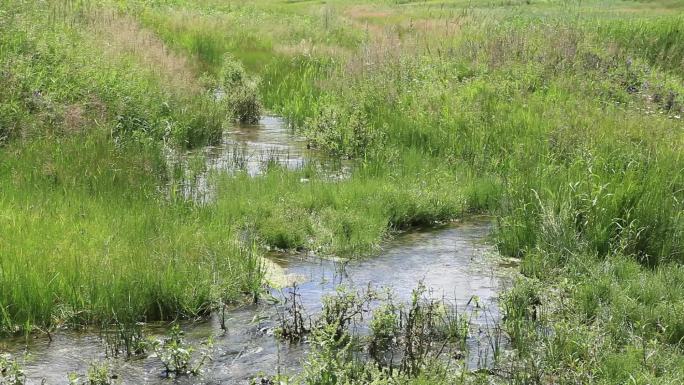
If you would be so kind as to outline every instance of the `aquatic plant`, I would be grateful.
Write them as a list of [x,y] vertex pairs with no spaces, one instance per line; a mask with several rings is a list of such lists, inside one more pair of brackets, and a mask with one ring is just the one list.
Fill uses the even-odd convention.
[[100,331],[105,347],[105,352],[108,357],[118,357],[122,355],[127,358],[144,354],[150,350],[149,341],[144,335],[142,326],[139,324],[128,324],[116,323],[112,325],[103,325]]
[[343,108],[337,105],[323,105],[315,116],[307,119],[300,131],[308,138],[310,147],[318,148],[336,156],[353,158],[366,156],[378,151],[378,146],[382,145],[385,134],[383,130],[374,128],[370,123],[367,115],[362,106],[353,104],[349,107]]
[[[381,293],[370,288],[356,292],[341,287],[335,294],[325,297],[323,311],[314,321],[307,337],[311,350],[307,355],[302,375],[288,377],[276,377],[267,381],[280,381],[293,384],[306,384],[421,383],[428,378],[439,378],[435,373],[442,373],[437,383],[461,383],[471,378],[464,370],[449,372],[448,367],[460,368],[467,346],[464,341],[470,330],[469,322],[463,324],[463,319],[468,319],[465,312],[457,317],[453,315],[447,316],[446,301],[429,297],[427,288],[421,284],[414,291],[410,303],[405,306],[395,304],[390,293]],[[362,324],[364,317],[370,317],[367,327],[355,328],[355,324]],[[457,338],[450,334],[458,326]]]
[[305,310],[302,304],[301,294],[297,292],[299,287],[295,284],[284,299],[284,303],[274,305],[279,309],[278,313],[278,326],[274,332],[277,337],[292,342],[297,342],[303,339],[312,329],[312,322],[310,317],[305,314]]
[[110,366],[107,362],[91,362],[85,375],[82,376],[77,373],[70,373],[68,376],[69,385],[113,385],[119,383],[117,375],[112,373]]
[[400,317],[399,310],[390,300],[389,303],[384,304],[373,311],[370,323],[370,340],[368,344],[368,355],[380,366],[389,367],[393,367],[394,363],[394,359],[398,346],[401,333]]
[[26,384],[27,379],[22,365],[17,358],[6,354],[0,354],[0,384],[7,385],[22,385]]
[[168,336],[162,340],[156,340],[152,341],[152,347],[156,355],[163,364],[165,373],[168,376],[196,375],[200,373],[203,366],[207,360],[211,360],[211,351],[213,344],[211,338],[205,342],[199,358],[194,358],[195,347],[186,343],[184,339],[184,333],[177,323],[170,328]]
[[232,112],[232,116],[240,122],[255,124],[259,121],[262,111],[262,105],[258,89],[259,85],[259,78],[253,75],[248,75],[241,63],[235,60],[232,55],[226,54],[223,59],[223,63],[220,68],[216,76],[216,80],[209,78],[205,80],[214,91],[220,102],[225,103]]

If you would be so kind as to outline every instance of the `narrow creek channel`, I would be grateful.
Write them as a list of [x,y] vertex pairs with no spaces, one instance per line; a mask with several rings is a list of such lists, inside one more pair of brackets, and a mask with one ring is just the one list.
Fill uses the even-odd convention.
[[185,197],[201,203],[211,201],[214,197],[214,191],[211,187],[212,176],[216,174],[244,172],[253,177],[263,174],[272,164],[292,170],[312,166],[330,180],[338,180],[346,178],[351,171],[352,161],[328,157],[308,148],[306,140],[296,135],[293,129],[283,118],[266,115],[256,124],[236,124],[230,129],[225,131],[220,143],[181,153],[170,151],[169,160],[183,163],[186,168],[192,168],[189,163],[198,157],[203,163],[204,171],[186,181],[183,187]]
[[[275,298],[287,297],[295,282],[307,313],[312,315],[320,310],[322,297],[335,291],[339,285],[360,289],[368,287],[392,289],[396,301],[407,301],[421,280],[434,296],[443,297],[460,310],[473,310],[472,335],[469,339],[469,365],[474,368],[490,355],[487,330],[500,319],[497,303],[499,293],[510,284],[515,269],[502,263],[492,246],[486,243],[492,224],[490,219],[475,218],[463,222],[403,233],[384,244],[380,253],[373,257],[342,262],[301,254],[271,254],[266,257],[268,276],[281,283],[281,289],[269,289]],[[110,360],[112,369],[122,384],[248,384],[255,376],[283,373],[294,373],[300,370],[308,348],[306,344],[290,344],[278,341],[272,334],[277,323],[276,306],[262,302],[258,304],[238,307],[225,312],[227,331],[221,330],[218,315],[200,322],[186,323],[182,326],[188,342],[195,345],[213,336],[213,360],[206,363],[200,376],[170,379],[163,377],[161,361],[155,357]],[[106,360],[104,343],[97,332],[59,331],[52,336],[52,342],[43,336],[36,336],[27,341],[22,338],[0,340],[0,351],[20,355],[25,351],[31,354],[24,368],[31,384],[65,384],[69,372],[84,373],[92,361]],[[244,128],[230,134],[233,139],[225,139],[223,147],[205,150],[214,152],[214,157],[208,160],[210,169],[221,169],[222,156],[236,143],[255,153],[275,144],[295,162],[307,161],[304,152],[293,152],[292,133],[284,131],[282,119],[265,118],[260,125],[248,129],[256,132],[245,133]],[[148,335],[161,336],[166,330],[150,325],[145,330]],[[253,167],[248,167],[253,176],[260,173],[256,159]]]
[[[487,336],[478,333],[477,329],[483,332],[499,320],[499,312],[496,306],[498,295],[510,282],[514,269],[501,264],[492,247],[484,243],[491,228],[490,220],[478,219],[433,229],[404,233],[386,244],[383,251],[375,257],[351,261],[345,264],[324,259],[295,255],[269,256],[269,266],[282,276],[297,284],[305,309],[312,314],[320,308],[322,296],[333,292],[338,285],[343,284],[349,287],[363,288],[370,284],[378,288],[392,288],[398,300],[408,301],[412,291],[421,280],[437,295],[454,302],[460,309],[471,310],[475,306],[474,295],[482,310],[472,320],[474,333],[469,342],[471,354],[470,365],[475,368],[479,360],[488,354]],[[255,376],[275,373],[279,366],[282,373],[298,371],[307,349],[306,344],[278,343],[271,333],[277,322],[273,305],[259,304],[240,307],[226,312],[228,331],[222,332],[218,316],[199,323],[187,323],[184,328],[188,342],[198,343],[213,335],[214,341],[213,360],[205,366],[204,374],[198,377],[183,377],[171,380],[163,377],[159,359],[154,357],[128,360],[118,359],[112,361],[113,372],[117,373],[124,384],[246,384]],[[68,372],[84,372],[92,360],[105,360],[105,348],[97,333],[80,333],[63,331],[55,334],[51,343],[45,336],[30,340],[27,348],[31,355],[25,370],[32,383],[39,384],[44,377],[48,384],[64,384]],[[3,351],[19,354],[24,350],[24,339],[0,342]],[[292,286],[272,291],[273,296],[287,295]],[[147,332],[154,335],[156,330],[152,328]]]

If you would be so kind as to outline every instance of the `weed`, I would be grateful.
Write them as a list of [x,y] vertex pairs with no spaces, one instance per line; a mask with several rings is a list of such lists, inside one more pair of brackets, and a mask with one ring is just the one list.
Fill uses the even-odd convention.
[[71,373],[68,375],[69,385],[113,385],[117,383],[118,376],[112,373],[109,365],[105,363],[94,362],[89,365],[85,376],[80,376],[76,373]]
[[394,364],[394,356],[398,345],[401,332],[399,318],[399,310],[391,301],[374,310],[370,326],[371,337],[368,346],[368,350],[369,356],[381,366],[387,367],[391,368]]
[[296,342],[302,340],[312,329],[310,318],[306,316],[304,307],[301,302],[301,293],[300,295],[296,284],[289,292],[283,305],[283,311],[278,313],[279,321],[279,325],[275,332],[276,336],[291,342]]
[[27,379],[23,369],[23,367],[16,357],[11,356],[3,354],[4,355],[0,355],[0,383],[8,385],[22,385],[26,384]]
[[[394,304],[391,293],[380,293],[372,288],[354,293],[342,288],[336,293],[324,299],[324,310],[314,321],[307,340],[312,348],[306,358],[303,374],[289,378],[280,376],[267,380],[296,384],[324,384],[345,383],[352,384],[375,383],[382,384],[405,383],[461,383],[472,378],[459,371],[453,371],[449,368],[463,359],[468,349],[465,340],[471,331],[467,313],[457,314],[455,309],[445,310],[448,305],[445,301],[429,298],[427,289],[421,284],[413,292],[412,300],[406,306]],[[370,320],[364,323],[363,319],[368,316]]]
[[160,359],[164,367],[164,370],[167,376],[172,376],[195,375],[200,373],[202,367],[207,360],[211,360],[211,351],[213,344],[210,338],[205,344],[205,348],[201,351],[199,359],[193,359],[195,348],[185,342],[183,336],[184,334],[179,325],[175,324],[170,328],[168,337],[162,340],[156,340],[151,343],[156,356]]
[[116,358],[122,355],[127,358],[144,354],[149,350],[149,341],[144,337],[142,325],[138,324],[126,324],[116,323],[112,325],[106,325],[101,328],[102,337],[105,345],[107,356]]

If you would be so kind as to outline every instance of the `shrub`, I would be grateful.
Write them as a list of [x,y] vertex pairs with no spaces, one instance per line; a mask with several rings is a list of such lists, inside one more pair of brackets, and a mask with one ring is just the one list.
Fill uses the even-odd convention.
[[262,105],[259,93],[259,78],[254,76],[249,76],[240,62],[236,61],[230,54],[224,56],[222,65],[215,80],[208,80],[213,84],[213,88],[217,97],[224,100],[230,110],[234,118],[243,123],[248,123],[253,124],[259,121],[262,111]]

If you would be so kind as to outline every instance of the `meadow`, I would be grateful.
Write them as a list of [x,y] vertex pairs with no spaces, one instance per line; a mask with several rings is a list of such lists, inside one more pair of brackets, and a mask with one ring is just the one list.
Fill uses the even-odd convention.
[[[325,384],[325,378],[344,378],[349,383],[621,383],[676,384],[684,381],[684,42],[684,7],[677,0],[495,1],[189,1],[178,0],[50,1],[31,3],[9,0],[0,10],[0,312],[0,331],[5,334],[48,332],[63,327],[200,317],[223,305],[257,298],[265,279],[259,256],[266,250],[313,250],[329,256],[366,257],[396,231],[485,213],[497,219],[494,239],[501,255],[520,259],[521,279],[502,297],[503,325],[513,347],[492,372],[453,379],[434,366],[408,379],[338,368],[338,377],[312,375],[304,383]],[[214,143],[235,120],[249,120],[261,107],[287,118],[313,148],[334,158],[353,160],[350,178],[331,181],[315,166],[292,171],[274,165],[263,175],[213,175],[216,199],[199,205],[177,193],[189,171],[169,162],[165,153]],[[230,97],[216,101],[216,89],[226,90]],[[310,365],[324,373],[331,365]]]

